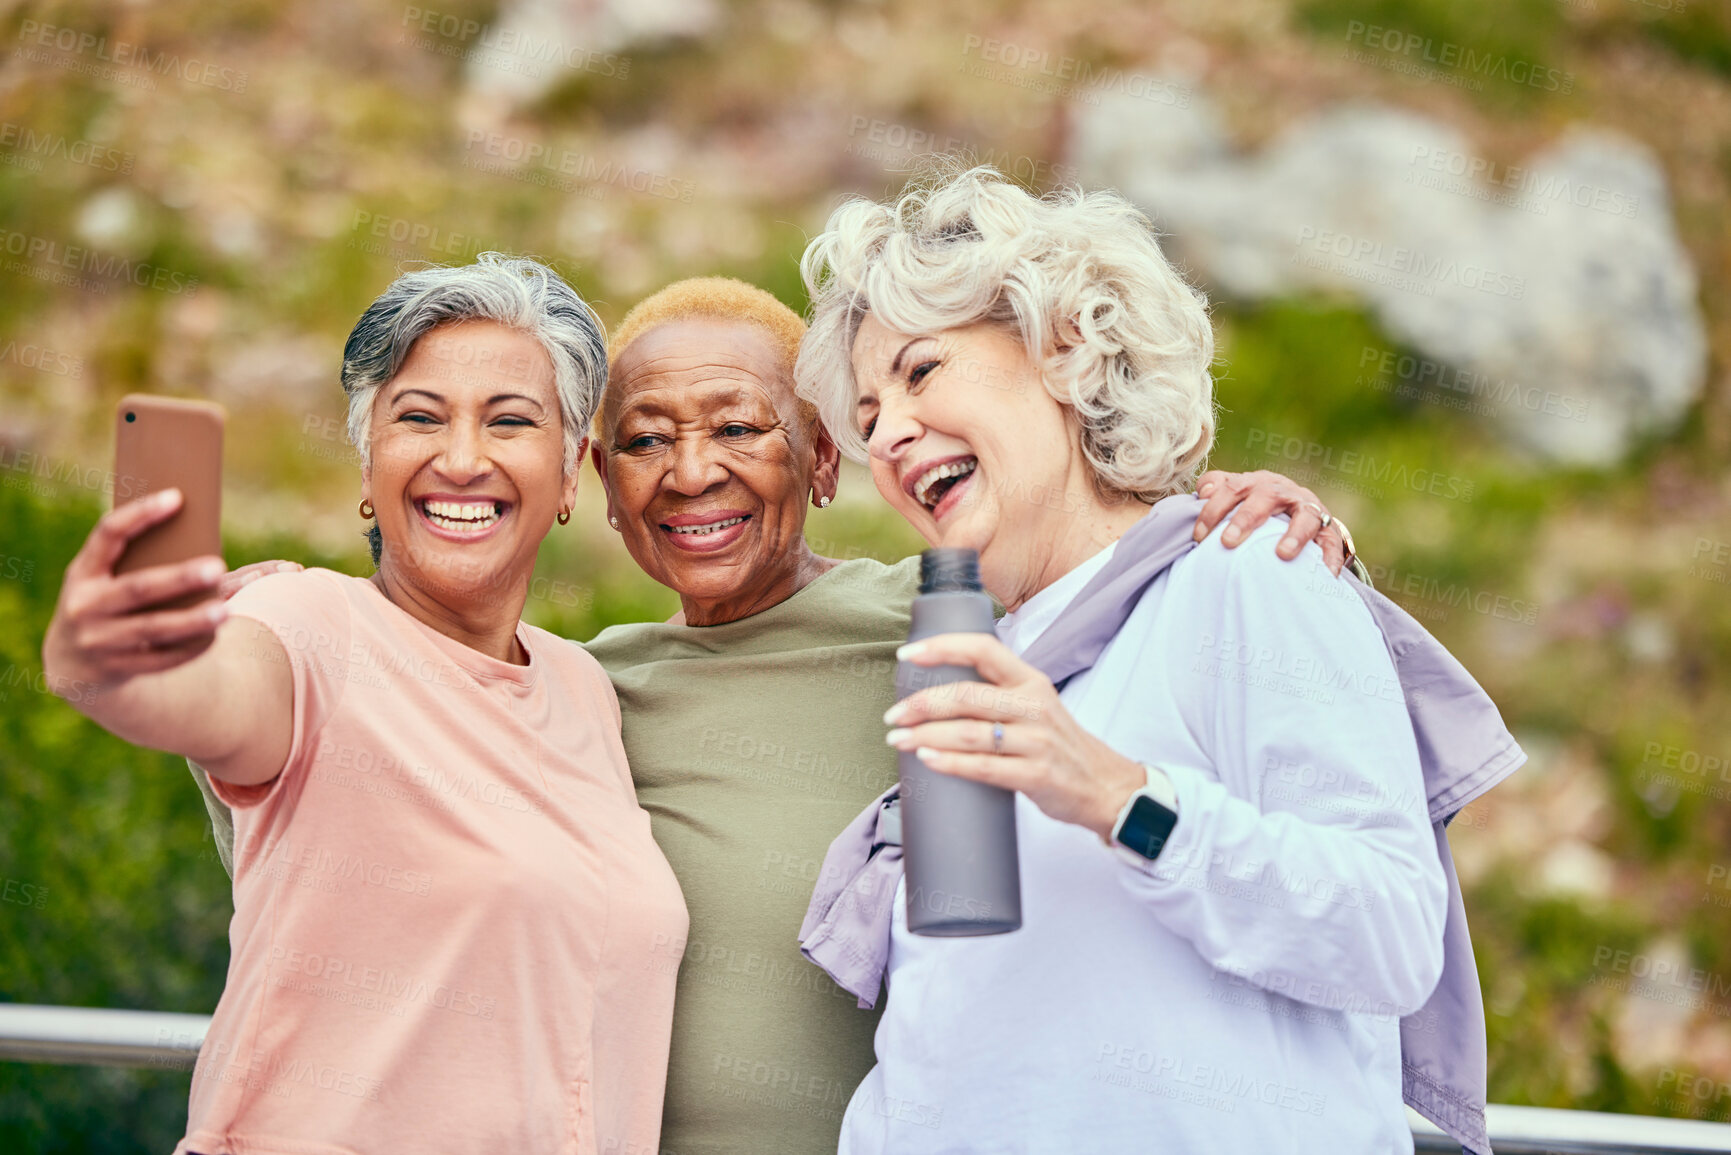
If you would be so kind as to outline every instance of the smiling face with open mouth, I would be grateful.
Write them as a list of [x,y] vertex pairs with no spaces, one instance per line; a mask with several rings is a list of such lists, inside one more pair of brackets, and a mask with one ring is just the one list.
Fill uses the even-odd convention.
[[364,473],[364,494],[374,507],[385,546],[380,566],[381,581],[460,614],[472,612],[478,599],[509,611],[512,592],[526,593],[538,548],[558,511],[574,504],[577,472],[563,475],[564,434],[552,366],[540,344],[528,334],[488,321],[470,321],[437,327],[417,340],[397,374],[382,387],[373,407],[370,458]]
[[852,349],[859,429],[869,446],[873,479],[882,495],[933,545],[977,549],[987,589],[1012,608],[1050,581],[1053,567],[1069,562],[1078,547],[1074,543],[1093,533],[1092,516],[1099,504],[1069,411],[1048,392],[1019,337],[1000,326],[982,323],[922,335],[896,331],[868,312]]
[[637,337],[617,357],[604,406],[597,464],[606,482],[609,509],[631,554],[648,575],[680,594],[688,625],[728,622],[778,603],[798,587],[801,567],[812,560],[803,538],[805,504],[816,481],[833,490],[837,453],[801,410],[773,338],[750,322],[695,318],[662,323]]

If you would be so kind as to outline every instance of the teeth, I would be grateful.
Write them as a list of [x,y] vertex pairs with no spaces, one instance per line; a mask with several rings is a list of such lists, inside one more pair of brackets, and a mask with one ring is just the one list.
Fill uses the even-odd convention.
[[921,504],[930,504],[927,500],[927,495],[934,484],[943,479],[962,476],[972,472],[977,466],[977,460],[971,458],[961,461],[953,462],[933,468],[921,476],[914,486],[913,494]]
[[459,532],[483,529],[498,521],[499,513],[496,502],[480,502],[426,501],[421,504],[429,520],[441,528]]
[[669,527],[673,533],[683,535],[708,535],[741,523],[746,519],[742,516],[716,522],[689,526]]

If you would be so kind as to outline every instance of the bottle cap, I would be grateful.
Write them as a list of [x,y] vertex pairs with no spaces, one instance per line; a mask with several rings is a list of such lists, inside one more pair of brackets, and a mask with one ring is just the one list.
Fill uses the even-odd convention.
[[980,576],[977,550],[962,548],[933,548],[923,552],[921,558],[920,594],[927,594],[945,592],[983,592]]

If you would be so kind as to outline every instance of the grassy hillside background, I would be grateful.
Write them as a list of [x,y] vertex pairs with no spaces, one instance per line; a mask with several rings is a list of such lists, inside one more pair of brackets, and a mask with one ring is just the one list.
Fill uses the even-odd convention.
[[[640,295],[678,276],[722,271],[756,281],[803,309],[795,259],[840,194],[893,192],[921,143],[973,149],[1042,184],[1062,176],[1075,102],[967,73],[969,37],[992,37],[1119,68],[1189,68],[1227,109],[1234,134],[1251,145],[1317,107],[1375,98],[1448,119],[1494,159],[1518,159],[1577,121],[1613,127],[1653,148],[1669,177],[1679,231],[1697,267],[1713,351],[1708,393],[1682,426],[1601,472],[1547,469],[1510,451],[1472,416],[1379,388],[1364,376],[1365,350],[1399,349],[1351,304],[1321,298],[1217,309],[1223,468],[1290,468],[1347,519],[1386,585],[1482,679],[1533,756],[1533,764],[1458,819],[1453,830],[1487,1001],[1493,1100],[1726,1119],[1731,1097],[1679,1090],[1731,1079],[1731,398],[1724,381],[1731,336],[1731,4],[1605,0],[1334,0],[1141,3],[728,2],[709,36],[629,44],[511,109],[466,80],[460,41],[417,32],[413,7],[377,1],[0,5],[0,531],[0,1000],[209,1012],[224,982],[229,892],[183,763],[114,741],[40,689],[39,642],[66,562],[102,506],[112,402],[133,389],[216,398],[231,410],[226,503],[229,563],[280,555],[363,573],[354,466],[339,433],[339,345],[356,315],[406,260],[461,260],[486,247],[537,254],[555,263],[613,322]],[[0,1150],[164,1151],[185,1123],[186,1074],[0,1064]],[[602,520],[590,476],[576,517],[546,545],[529,617],[572,636],[673,610],[672,597],[640,576]],[[1423,86],[1339,59],[1350,22],[1381,23],[1570,71],[1573,91]],[[813,515],[808,535],[828,554],[900,557],[918,544],[853,470],[835,507]],[[1301,466],[1267,452],[1270,436],[1371,453],[1462,481],[1453,499]],[[1684,986],[1631,984],[1636,958],[1681,968]],[[113,60],[120,42],[182,60],[178,73]],[[112,257],[106,271],[61,277],[70,245]],[[485,25],[494,8],[452,1],[440,11]],[[42,27],[74,30],[72,50],[40,46]]]

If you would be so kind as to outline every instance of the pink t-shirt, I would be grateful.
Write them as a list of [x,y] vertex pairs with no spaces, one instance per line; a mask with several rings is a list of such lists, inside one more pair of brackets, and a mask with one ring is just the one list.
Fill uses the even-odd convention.
[[281,775],[263,787],[213,786],[235,814],[235,902],[228,979],[193,1077],[188,1132],[176,1152],[301,1155],[508,1152],[651,1155],[657,1148],[676,974],[688,924],[682,895],[636,801],[621,742],[618,703],[602,668],[577,646],[526,624],[517,628],[528,666],[496,661],[424,625],[391,603],[371,582],[317,569],[256,580],[230,602],[234,614],[259,621],[283,643],[294,678],[293,744]]

